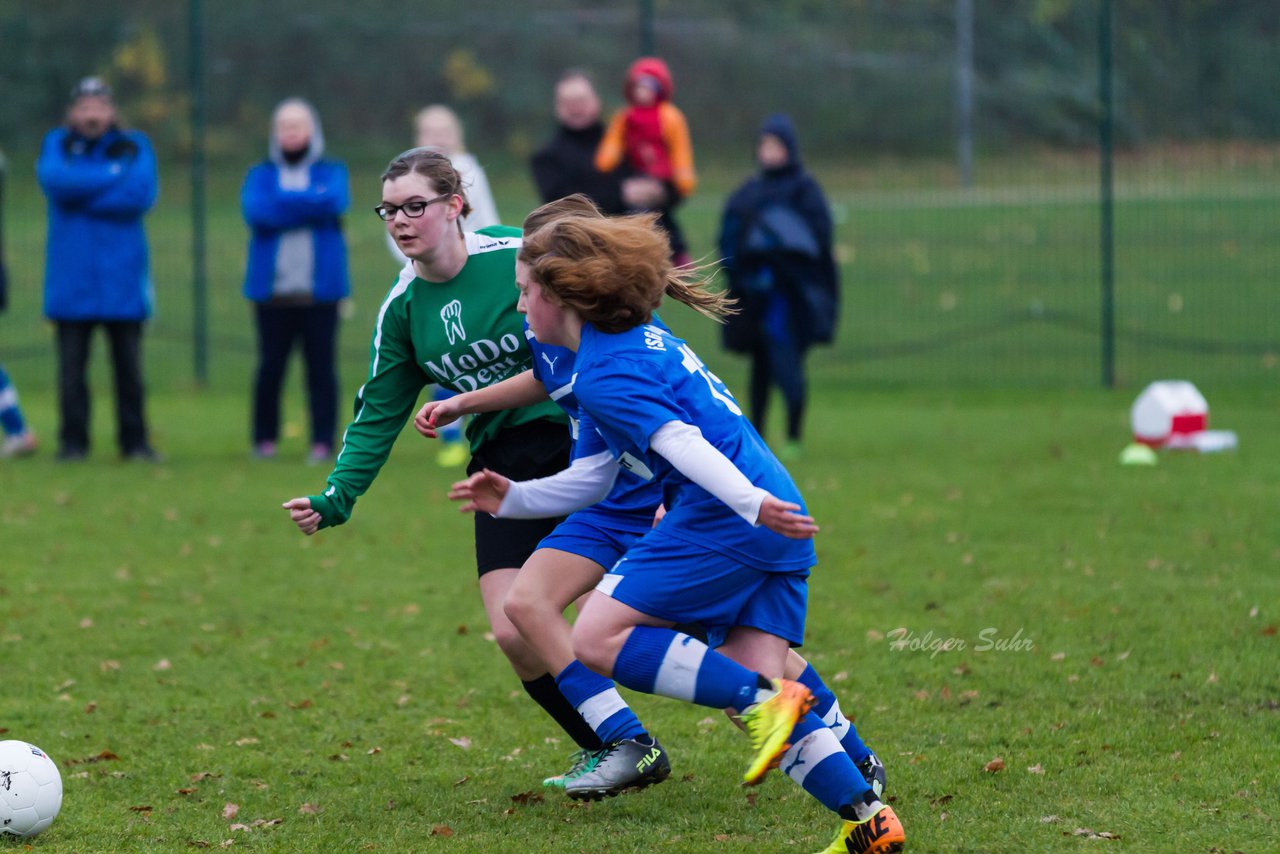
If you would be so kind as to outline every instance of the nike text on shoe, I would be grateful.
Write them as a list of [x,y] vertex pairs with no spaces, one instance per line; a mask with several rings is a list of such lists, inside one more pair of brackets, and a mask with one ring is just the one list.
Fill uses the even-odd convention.
[[776,692],[772,697],[749,708],[741,714],[740,719],[746,730],[756,755],[744,776],[744,784],[756,785],[761,782],[769,770],[777,766],[784,752],[790,747],[789,738],[796,723],[813,705],[814,699],[809,689],[797,682],[783,679],[773,680]]
[[654,738],[648,745],[632,738],[611,743],[597,753],[599,760],[581,773],[565,781],[565,792],[571,798],[577,800],[596,800],[606,797],[612,797],[623,792],[638,790],[663,781],[670,775],[670,765],[664,750]]
[[905,835],[901,824],[891,807],[883,805],[874,814],[861,821],[844,821],[841,829],[832,843],[819,854],[896,854],[905,850]]

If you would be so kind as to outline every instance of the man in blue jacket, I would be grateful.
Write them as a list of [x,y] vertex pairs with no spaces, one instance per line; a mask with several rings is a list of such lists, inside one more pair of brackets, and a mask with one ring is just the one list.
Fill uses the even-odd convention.
[[65,125],[46,134],[37,165],[37,177],[48,201],[48,231],[45,276],[45,315],[57,325],[60,422],[58,460],[83,460],[89,452],[90,392],[85,378],[94,327],[103,326],[109,339],[115,379],[119,449],[125,460],[159,461],[150,444],[145,416],[141,352],[143,322],[151,316],[153,293],[149,272],[148,249],[142,219],[155,201],[158,184],[155,156],[144,133],[119,127],[111,90],[99,77],[87,77],[74,87]]

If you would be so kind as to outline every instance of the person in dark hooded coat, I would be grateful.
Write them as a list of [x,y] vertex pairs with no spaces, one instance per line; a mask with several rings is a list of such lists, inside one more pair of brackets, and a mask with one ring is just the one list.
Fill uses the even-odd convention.
[[720,262],[728,277],[729,292],[737,299],[740,313],[729,318],[723,330],[726,349],[751,356],[750,389],[751,421],[763,436],[771,389],[775,384],[783,394],[787,410],[787,438],[783,456],[798,455],[808,391],[803,360],[812,345],[832,342],[838,320],[839,280],[833,252],[833,226],[828,203],[816,180],[802,166],[794,127],[787,115],[775,114],[763,123],[756,143],[756,159],[760,169],[728,198],[723,215],[719,238]]

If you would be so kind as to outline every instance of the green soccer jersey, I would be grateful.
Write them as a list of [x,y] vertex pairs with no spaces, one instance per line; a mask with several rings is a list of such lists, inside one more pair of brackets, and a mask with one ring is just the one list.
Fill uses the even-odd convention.
[[[464,234],[469,259],[452,280],[438,283],[417,278],[408,264],[380,307],[373,335],[368,378],[356,396],[356,415],[344,433],[343,444],[323,495],[310,497],[313,508],[322,515],[321,528],[341,524],[349,518],[357,498],[366,491],[388,457],[393,444],[414,411],[423,387],[434,382],[457,392],[486,387],[523,372],[532,365],[523,329],[523,317],[515,310],[519,294],[514,281],[515,257],[521,245],[521,231],[501,225]],[[565,421],[562,411],[549,401],[515,410],[476,414],[471,418],[466,432],[473,452],[503,429],[538,419]]]

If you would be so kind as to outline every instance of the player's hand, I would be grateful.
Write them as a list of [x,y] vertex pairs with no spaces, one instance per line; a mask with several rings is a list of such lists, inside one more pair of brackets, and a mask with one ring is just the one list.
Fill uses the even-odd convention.
[[796,512],[801,509],[799,505],[768,496],[763,500],[758,517],[758,523],[770,530],[792,539],[811,539],[819,530],[812,517]]
[[451,500],[467,502],[460,507],[460,512],[483,512],[495,514],[509,490],[510,479],[490,470],[485,469],[472,475],[468,479],[453,484],[448,495]]
[[443,427],[457,420],[464,415],[459,399],[460,395],[456,395],[447,399],[438,401],[434,400],[426,402],[415,416],[413,421],[415,429],[426,438],[438,438],[438,428]]
[[312,509],[310,499],[305,497],[297,497],[286,502],[281,506],[289,511],[291,519],[303,533],[309,536],[315,533],[319,528],[322,518],[318,512]]
[[667,510],[664,504],[660,504],[655,511],[652,527],[656,527],[666,515]]

